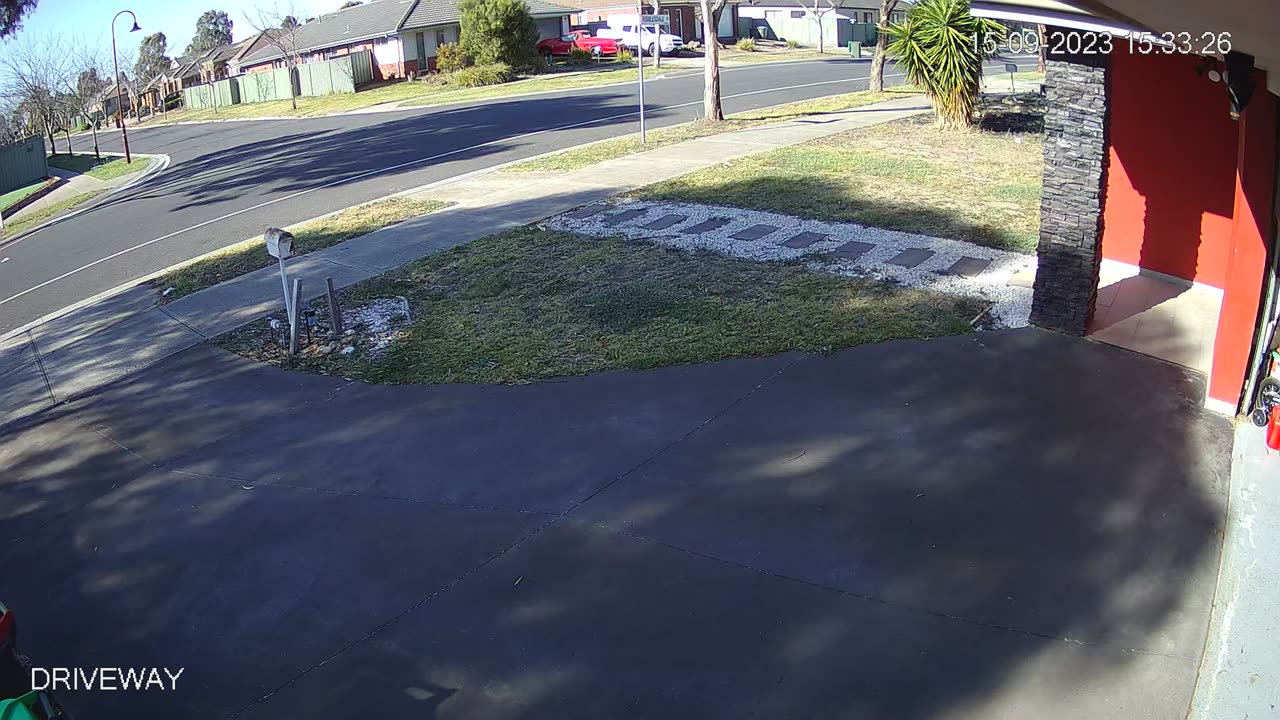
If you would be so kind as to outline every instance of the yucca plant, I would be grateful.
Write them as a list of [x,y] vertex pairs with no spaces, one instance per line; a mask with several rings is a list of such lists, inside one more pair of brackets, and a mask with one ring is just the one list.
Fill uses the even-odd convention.
[[968,127],[974,123],[974,112],[980,92],[980,80],[982,71],[984,38],[992,35],[1003,40],[1005,28],[991,20],[973,17],[970,13],[969,0],[921,0],[911,7],[903,22],[887,26],[886,32],[889,38],[888,53],[905,71],[909,80],[925,91],[940,124],[950,127]]

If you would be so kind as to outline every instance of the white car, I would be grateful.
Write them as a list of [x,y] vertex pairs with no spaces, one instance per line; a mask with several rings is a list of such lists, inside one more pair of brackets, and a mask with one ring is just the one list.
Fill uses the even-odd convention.
[[600,28],[596,33],[597,37],[614,39],[619,45],[625,46],[637,52],[642,45],[645,56],[651,56],[659,51],[666,56],[677,56],[683,48],[683,40],[678,36],[663,30],[657,25],[648,25],[641,28],[633,22],[625,22],[623,24]]

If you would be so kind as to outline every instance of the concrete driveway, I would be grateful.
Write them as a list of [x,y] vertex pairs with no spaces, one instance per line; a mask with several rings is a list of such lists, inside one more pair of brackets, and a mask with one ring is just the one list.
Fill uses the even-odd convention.
[[892,342],[821,356],[799,354],[506,387],[386,387],[281,372],[199,346],[80,401],[0,432],[1,598],[17,610],[25,648],[38,666],[186,668],[174,692],[63,692],[76,717],[395,718],[1183,718],[1196,680],[1218,563],[1231,438],[1227,422],[1198,409],[1201,378],[1159,361],[1082,340],[1026,329],[928,341]]

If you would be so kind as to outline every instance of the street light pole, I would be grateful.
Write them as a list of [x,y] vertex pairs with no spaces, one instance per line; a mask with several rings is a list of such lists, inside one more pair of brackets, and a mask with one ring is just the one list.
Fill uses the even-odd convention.
[[127,13],[133,18],[133,26],[129,32],[136,32],[141,29],[137,22],[136,14],[129,10],[122,10],[113,17],[111,24],[113,66],[115,73],[115,82],[117,94],[117,109],[125,154],[127,164],[131,164],[131,156],[128,143],[124,110],[123,109],[121,84],[118,63],[118,55],[116,47],[115,28],[115,23],[120,15]]

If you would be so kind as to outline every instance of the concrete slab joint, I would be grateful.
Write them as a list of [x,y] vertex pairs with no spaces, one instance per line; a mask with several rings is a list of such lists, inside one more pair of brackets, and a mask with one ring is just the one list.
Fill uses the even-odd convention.
[[1045,67],[1048,107],[1045,117],[1044,169],[1041,208],[1041,229],[1031,322],[1044,328],[1075,335],[1085,334],[1095,304],[1101,255],[1104,191],[1107,177],[1109,141],[1106,130],[1109,107],[1109,56],[1067,56],[1051,58]]

